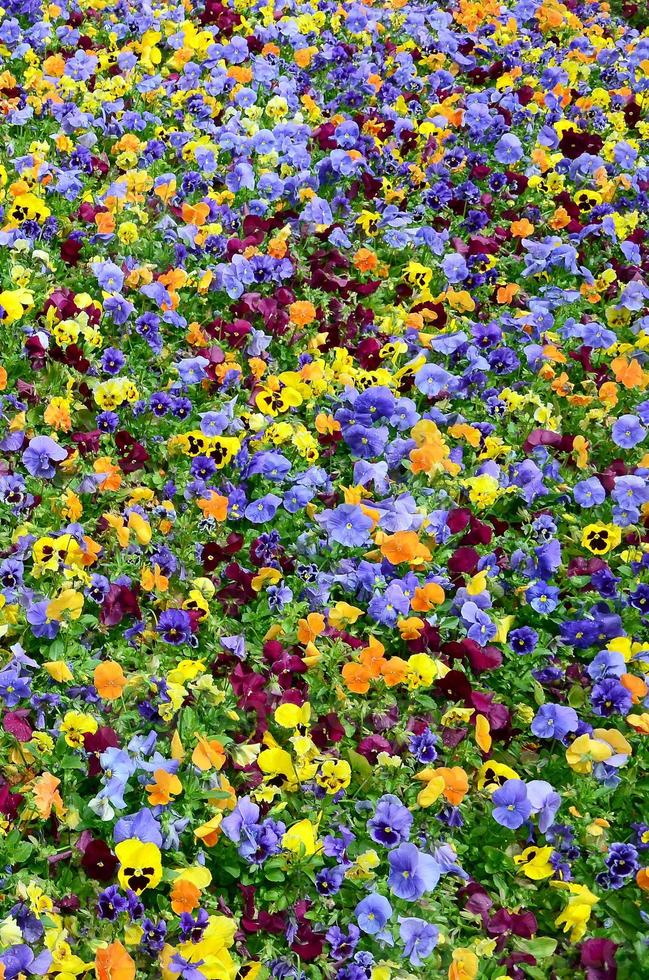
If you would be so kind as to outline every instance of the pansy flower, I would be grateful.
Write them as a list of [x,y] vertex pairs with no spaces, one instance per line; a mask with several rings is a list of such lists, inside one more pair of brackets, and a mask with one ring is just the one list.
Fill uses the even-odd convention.
[[139,896],[147,888],[155,888],[162,879],[162,868],[160,850],[158,846],[151,842],[143,842],[136,838],[130,838],[122,841],[115,846],[115,854],[119,862],[118,879],[123,888],[129,889]]

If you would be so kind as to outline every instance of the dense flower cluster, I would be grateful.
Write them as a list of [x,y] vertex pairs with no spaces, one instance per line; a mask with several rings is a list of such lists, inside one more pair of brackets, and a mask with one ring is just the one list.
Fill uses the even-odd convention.
[[109,980],[367,980],[647,976],[649,969],[649,814],[649,224],[649,36],[598,0],[298,0],[4,0],[0,14],[0,950],[0,980],[39,976]]

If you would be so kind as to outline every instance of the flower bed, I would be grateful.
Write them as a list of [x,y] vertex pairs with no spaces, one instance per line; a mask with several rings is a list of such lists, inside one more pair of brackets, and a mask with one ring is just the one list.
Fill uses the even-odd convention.
[[572,0],[263,3],[9,0],[0,12],[0,699],[0,978],[246,980],[351,980],[640,977],[649,971],[647,764],[649,643],[649,165],[649,37],[638,9]]

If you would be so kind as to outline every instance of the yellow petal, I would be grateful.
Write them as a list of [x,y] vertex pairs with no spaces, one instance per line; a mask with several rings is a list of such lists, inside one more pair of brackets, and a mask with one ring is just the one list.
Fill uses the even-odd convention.
[[427,808],[437,801],[444,791],[445,786],[445,782],[444,778],[440,776],[436,776],[430,780],[427,784],[419,793],[417,799],[417,803],[423,808]]
[[136,512],[129,513],[128,525],[135,533],[139,543],[142,545],[146,545],[150,543],[152,535],[151,526]]
[[488,719],[482,714],[476,715],[475,735],[477,744],[484,753],[488,753],[491,750],[492,740],[490,733],[490,725]]
[[178,731],[175,731],[171,740],[171,758],[177,761],[182,761],[186,753],[179,735]]
[[60,683],[73,680],[73,676],[67,665],[64,661],[51,661],[43,664],[44,669],[46,670],[52,679]]

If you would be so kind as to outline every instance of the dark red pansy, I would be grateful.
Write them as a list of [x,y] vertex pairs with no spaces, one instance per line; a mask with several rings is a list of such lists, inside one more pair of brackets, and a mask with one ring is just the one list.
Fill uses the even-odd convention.
[[60,245],[60,254],[61,258],[66,264],[74,267],[80,262],[80,253],[83,247],[83,242],[72,238],[68,238]]
[[24,796],[19,793],[12,793],[7,783],[0,784],[0,813],[12,820],[16,818],[18,811],[24,800]]
[[84,747],[88,756],[88,776],[97,776],[101,774],[102,768],[98,757],[109,747],[119,747],[120,743],[118,736],[114,729],[108,726],[100,726],[95,733],[86,733],[84,736]]
[[115,435],[115,440],[117,447],[122,454],[118,459],[118,464],[124,473],[131,473],[143,468],[145,464],[150,458],[149,454],[143,446],[126,430],[120,430]]
[[100,611],[100,622],[106,626],[114,626],[120,624],[125,617],[131,616],[139,619],[141,615],[136,592],[123,585],[112,584],[105,598]]
[[455,534],[464,530],[470,522],[472,516],[471,511],[467,508],[454,508],[447,514],[446,523],[451,533]]
[[480,556],[474,547],[458,547],[448,560],[448,569],[453,574],[473,574],[476,570]]
[[594,937],[586,940],[582,945],[580,953],[580,963],[586,970],[587,980],[616,980],[617,974],[617,968],[615,957],[618,946],[611,940],[601,937]]
[[382,736],[376,735],[371,735],[359,741],[357,748],[357,752],[365,757],[372,765],[376,764],[378,756],[381,752],[392,753],[392,747],[390,742]]
[[81,861],[81,866],[89,877],[102,882],[107,882],[113,879],[119,863],[118,859],[105,842],[100,839],[94,839],[85,847]]
[[345,734],[345,730],[337,715],[333,712],[329,712],[328,714],[321,716],[311,730],[311,737],[314,743],[320,750],[324,750],[333,743],[341,741]]
[[77,444],[79,451],[82,456],[92,453],[97,453],[99,449],[101,434],[101,430],[96,429],[89,432],[81,432],[73,433],[71,437],[73,441]]

